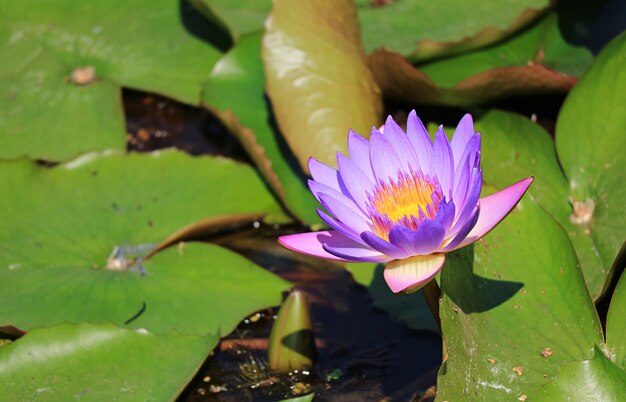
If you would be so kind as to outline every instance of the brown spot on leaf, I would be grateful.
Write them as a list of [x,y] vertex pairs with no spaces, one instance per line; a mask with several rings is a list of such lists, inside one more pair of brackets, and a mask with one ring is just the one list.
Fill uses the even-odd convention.
[[522,376],[524,372],[524,368],[520,366],[512,368],[512,371],[516,373],[518,376]]
[[491,358],[487,359],[487,362],[491,363],[489,364],[494,364],[498,361],[494,358]]
[[544,348],[540,355],[545,358],[552,356],[553,352],[551,348],[548,347]]
[[570,216],[570,221],[575,224],[583,225],[587,225],[592,219],[595,208],[595,203],[592,198],[588,198],[583,202],[570,199],[574,212]]
[[518,400],[523,401],[521,402],[526,401],[527,397],[528,398],[526,394],[522,394],[519,398],[518,396]]
[[92,66],[87,66],[83,67],[80,67],[73,70],[70,78],[71,82],[77,85],[86,85],[90,84],[94,81],[95,77],[95,68]]

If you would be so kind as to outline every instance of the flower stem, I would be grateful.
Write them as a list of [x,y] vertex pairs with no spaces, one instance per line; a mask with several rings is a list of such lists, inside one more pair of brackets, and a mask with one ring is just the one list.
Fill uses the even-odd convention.
[[422,289],[423,294],[431,312],[441,331],[441,325],[439,303],[441,295],[440,289],[435,279],[431,279]]

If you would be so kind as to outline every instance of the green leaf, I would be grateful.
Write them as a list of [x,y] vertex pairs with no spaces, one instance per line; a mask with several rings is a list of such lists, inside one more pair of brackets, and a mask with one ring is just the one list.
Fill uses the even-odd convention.
[[602,342],[602,330],[592,302],[589,297],[570,242],[565,232],[531,197],[526,196],[507,218],[481,240],[468,247],[448,255],[441,276],[442,293],[441,316],[443,334],[447,347],[447,359],[439,373],[438,384],[438,397],[442,400],[511,400],[536,392],[540,386],[553,379],[562,365],[571,361],[587,359],[593,355],[594,344]]
[[298,218],[309,224],[320,222],[315,210],[317,203],[307,187],[303,172],[294,160],[293,156],[281,141],[280,134],[272,123],[272,118],[265,95],[265,81],[262,62],[260,58],[262,33],[241,37],[238,43],[218,61],[203,89],[203,104],[217,116],[237,137],[251,157],[266,181],[279,198]]
[[563,174],[557,159],[554,143],[547,132],[526,118],[515,114],[497,111],[492,111],[481,117],[476,124],[476,130],[480,132],[483,145],[482,164],[484,171],[484,180],[501,190],[524,177],[534,176],[535,180],[529,191],[536,201],[543,207],[566,229],[574,246],[589,290],[595,301],[601,294],[606,276],[597,267],[602,266],[597,247],[592,238],[585,234],[585,227],[571,223],[572,209],[567,181]]
[[492,43],[510,35],[538,16],[550,3],[545,0],[511,0],[504,2],[487,2],[479,0],[464,1],[460,0],[429,1],[397,0],[380,7],[373,6],[370,1],[360,1],[359,18],[364,44],[368,53],[383,47],[407,57],[413,61],[467,50]]
[[483,104],[507,97],[540,93],[566,93],[574,84],[577,76],[590,63],[592,56],[588,50],[571,46],[565,40],[560,33],[556,15],[554,13],[530,29],[500,44],[478,51],[416,67],[413,66],[400,55],[384,50],[379,51],[370,56],[368,62],[378,83],[386,97],[414,104],[436,104],[468,107]]
[[626,275],[622,272],[621,276],[612,297],[608,312],[606,323],[606,343],[611,355],[611,359],[619,366],[623,369],[626,369],[626,340],[624,336],[626,333]]
[[[0,57],[3,61],[0,73],[0,158],[14,158],[25,156],[57,161],[70,159],[83,152],[111,148],[124,149],[125,132],[120,97],[120,86],[158,93],[187,103],[199,104],[201,86],[221,52],[205,40],[211,31],[216,38],[216,31],[190,11],[185,3],[164,0],[127,2],[121,0],[79,3],[57,0],[45,1],[27,0],[17,3],[5,2],[0,13]],[[90,72],[80,86],[72,81],[72,74],[81,69]]]
[[[565,39],[560,30],[557,13],[553,12],[529,29],[497,45],[470,53],[420,66],[420,70],[430,77],[438,87],[452,87],[473,76],[473,81],[494,79],[498,74],[506,73],[511,80],[522,80],[524,71],[533,71],[538,78],[553,76],[558,77],[558,73],[572,77],[569,81],[575,81],[574,77],[580,76],[593,59],[591,52],[585,48],[572,46]],[[532,81],[528,80],[522,83],[527,86],[534,85]],[[472,81],[468,81],[463,84],[467,85]],[[483,72],[484,76],[476,76]],[[545,83],[547,88],[549,83]]]
[[[168,151],[159,153],[122,155],[89,155],[49,170],[23,160],[0,164],[0,195],[4,201],[0,216],[4,229],[0,234],[0,293],[13,302],[0,305],[0,325],[14,325],[25,330],[39,326],[84,321],[99,323],[107,321],[160,333],[176,329],[184,333],[202,334],[231,331],[243,316],[259,309],[280,303],[280,295],[287,283],[233,253],[215,246],[190,244],[160,252],[142,263],[146,274],[142,275],[137,258],[146,255],[155,245],[180,228],[211,216],[253,213],[281,213],[252,168],[225,159],[202,157],[194,158],[180,152]],[[110,259],[117,246],[120,256]]]
[[585,271],[590,290],[594,297],[600,294],[611,274],[613,264],[626,239],[626,215],[623,207],[626,202],[626,188],[623,184],[624,174],[626,170],[626,137],[623,132],[626,125],[626,111],[623,107],[626,102],[626,92],[619,89],[626,86],[626,72],[623,67],[626,62],[626,34],[623,33],[605,47],[567,98],[558,117],[556,129],[556,146],[563,170],[567,178],[574,209],[572,223],[580,227],[594,245],[602,264],[587,267]]
[[626,372],[619,368],[613,363],[596,346],[594,359],[568,363],[562,368],[554,381],[544,386],[532,400],[540,402],[559,401],[617,402],[623,401],[626,390]]
[[265,20],[271,10],[272,6],[271,0],[190,0],[196,7],[205,14],[216,19],[226,26],[232,38],[237,42],[243,35],[259,32],[263,30]]
[[276,0],[270,17],[267,22],[263,48],[268,93],[280,128],[287,142],[304,170],[308,172],[307,161],[312,156],[325,164],[334,165],[336,151],[347,151],[347,133],[350,128],[367,136],[372,126],[379,122],[382,107],[380,93],[366,65],[358,31],[358,25],[353,2],[349,0],[296,2],[285,0]]
[[50,401],[72,400],[101,401],[174,400],[198,369],[210,351],[219,342],[219,336],[213,335],[200,337],[171,334],[158,336],[145,330],[128,330],[117,328],[110,324],[96,326],[88,324],[66,325],[35,329],[10,345],[0,348],[0,379],[3,401],[41,400]]

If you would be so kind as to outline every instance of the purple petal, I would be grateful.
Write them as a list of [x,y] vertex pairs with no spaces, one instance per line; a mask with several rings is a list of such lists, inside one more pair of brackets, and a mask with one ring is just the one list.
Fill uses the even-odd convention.
[[457,211],[460,211],[460,207],[464,205],[468,190],[470,186],[470,180],[473,172],[470,163],[471,156],[468,155],[463,165],[458,167],[455,173],[455,182],[453,190],[453,194],[452,199],[457,207]]
[[482,188],[482,171],[477,171],[472,180],[471,186],[463,205],[455,205],[461,210],[457,214],[454,224],[450,230],[448,235],[453,235],[457,234],[471,216],[477,206]]
[[332,238],[344,239],[351,242],[351,241],[341,234],[335,231],[322,231],[318,232],[311,232],[282,236],[278,238],[279,243],[284,247],[292,251],[313,256],[332,260],[343,261],[348,261],[347,259],[341,258],[329,253],[323,249],[321,239]]
[[444,131],[443,126],[440,126],[435,137],[433,146],[431,166],[429,173],[436,176],[440,183],[443,192],[445,196],[450,197],[450,189],[453,183],[454,171],[453,157],[449,142]]
[[364,241],[360,237],[360,233],[358,233],[351,228],[339,221],[333,217],[328,215],[318,208],[317,207],[316,211],[321,220],[330,227],[340,233],[360,244],[365,245]]
[[465,114],[458,124],[451,141],[451,149],[453,154],[454,160],[454,165],[457,166],[459,162],[463,160],[462,156],[467,144],[471,137],[475,135],[474,128],[472,117],[470,114]]
[[332,215],[345,225],[350,228],[356,233],[360,233],[364,231],[370,230],[367,218],[358,212],[356,212],[354,207],[348,206],[327,194],[321,193],[319,196],[322,204]]
[[308,165],[309,171],[314,180],[317,182],[327,186],[341,193],[340,177],[337,170],[329,166],[318,161],[311,157],[308,161]]
[[[459,177],[459,176],[464,166],[468,164],[472,167],[478,162],[479,165],[480,159],[481,140],[480,133],[476,133],[475,135],[471,137],[467,144],[459,161],[454,163],[456,167],[455,172],[455,184]],[[478,158],[478,161],[475,159]]]
[[442,251],[447,252],[453,250],[466,238],[468,234],[473,228],[476,224],[480,213],[480,204],[473,210],[472,214],[460,228],[456,235],[446,244]]
[[308,184],[311,191],[320,204],[323,203],[320,197],[321,194],[327,194],[348,207],[361,216],[364,220],[369,218],[362,213],[358,206],[351,197],[343,194],[330,187],[312,180],[308,180]]
[[444,264],[445,258],[445,254],[432,254],[424,256],[416,256],[402,260],[395,260],[388,263],[384,270],[384,278],[391,290],[395,293],[408,290],[413,291],[418,289],[434,278],[439,272]]
[[392,259],[369,248],[353,246],[336,246],[326,242],[322,247],[328,252],[336,256],[352,262],[387,262]]
[[416,170],[419,168],[419,164],[416,153],[411,145],[407,135],[390,115],[386,120],[384,136],[389,142],[391,144],[400,160],[403,170],[408,171],[411,169]]
[[373,182],[375,181],[370,162],[370,146],[369,141],[356,133],[351,129],[348,134],[348,150],[350,158],[359,169],[367,175],[369,179]]
[[409,114],[407,121],[407,135],[420,164],[419,169],[426,174],[425,170],[431,165],[432,143],[426,129],[414,110],[412,110]]
[[398,173],[402,168],[400,160],[394,149],[384,136],[376,130],[372,130],[370,138],[370,157],[372,169],[377,182],[381,181],[385,182],[389,182],[389,179],[397,180]]
[[446,234],[451,227],[454,220],[455,214],[455,209],[456,209],[455,205],[452,201],[448,202],[444,198],[441,202],[434,221],[438,223],[443,227]]
[[361,233],[361,237],[366,244],[372,248],[394,259],[399,259],[408,257],[410,254],[406,251],[397,246],[390,243],[379,237],[370,231],[366,231]]
[[533,177],[529,177],[518,182],[492,195],[480,199],[480,210],[476,224],[465,239],[455,248],[461,248],[481,238],[496,226],[516,205],[527,190],[534,179]]
[[444,239],[446,233],[442,225],[427,218],[421,222],[416,232],[402,225],[397,225],[392,228],[389,234],[390,243],[404,249],[412,255],[428,255],[439,249],[440,246]]
[[341,180],[352,198],[362,211],[367,214],[367,191],[372,191],[374,187],[373,182],[369,180],[366,174],[355,165],[351,160],[340,153],[337,153],[337,161],[341,178]]

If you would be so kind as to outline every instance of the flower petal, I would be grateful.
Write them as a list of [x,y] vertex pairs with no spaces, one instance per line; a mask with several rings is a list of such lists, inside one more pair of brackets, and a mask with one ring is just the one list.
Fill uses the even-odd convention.
[[375,187],[373,183],[362,170],[359,169],[355,163],[341,153],[337,153],[337,161],[341,178],[341,180],[352,198],[362,211],[367,214],[367,192],[372,190]]
[[419,168],[424,174],[427,168],[431,166],[432,142],[426,129],[414,110],[412,110],[409,114],[407,121],[407,135],[418,159],[420,165]]
[[350,158],[359,169],[365,173],[372,182],[375,181],[370,162],[369,151],[370,146],[369,141],[350,129],[348,136],[348,150]]
[[419,166],[416,153],[411,145],[407,135],[397,123],[389,115],[384,126],[385,128],[384,136],[389,142],[391,144],[400,160],[403,169],[408,172],[410,169],[417,170]]
[[357,233],[360,233],[364,231],[370,230],[368,222],[364,216],[349,206],[345,205],[340,201],[327,194],[321,193],[319,196],[322,204],[326,210],[332,214],[336,218],[345,225]]
[[345,195],[341,193],[330,187],[312,180],[308,180],[309,189],[321,205],[323,203],[320,197],[321,194],[327,194],[348,207],[361,216],[364,220],[368,218],[361,211],[358,206],[354,201],[349,195]]
[[399,247],[405,250],[411,255],[428,255],[439,249],[444,239],[446,233],[443,227],[440,223],[428,219],[424,219],[420,224],[417,230],[415,231],[401,225],[394,226],[390,231],[389,235],[390,243]]
[[348,261],[355,262],[387,262],[391,260],[391,258],[367,247],[352,245],[334,245],[330,242],[326,242],[321,246],[328,252]]
[[451,148],[454,158],[454,165],[457,166],[459,162],[463,160],[462,156],[465,150],[466,146],[468,142],[475,134],[472,116],[469,114],[465,114],[458,124],[456,128],[453,136],[451,142]]
[[479,166],[480,161],[481,138],[480,133],[476,133],[475,135],[471,137],[467,143],[462,155],[458,162],[455,161],[456,170],[455,168],[455,184],[459,180],[459,176],[462,172],[463,168],[469,164],[470,167]]
[[422,256],[416,256],[401,260],[395,260],[388,263],[384,270],[384,278],[391,290],[395,293],[410,290],[416,290],[423,286],[429,281],[433,279],[441,269],[445,260],[445,255],[440,253]]
[[279,243],[284,247],[292,251],[313,256],[332,260],[343,261],[349,261],[329,253],[323,249],[322,243],[322,239],[337,238],[339,242],[344,239],[353,243],[356,244],[341,234],[335,231],[321,231],[317,232],[311,232],[282,236],[278,238]]
[[473,228],[476,224],[480,213],[480,203],[475,208],[470,217],[462,225],[454,236],[448,239],[447,240],[447,244],[441,250],[445,252],[448,252],[455,249],[468,235],[468,234]]
[[389,182],[389,179],[397,180],[398,176],[398,172],[403,168],[400,160],[393,147],[387,139],[381,133],[374,129],[371,134],[370,139],[370,159],[373,172],[377,183],[380,181]]
[[323,184],[334,189],[339,192],[342,192],[341,189],[339,172],[335,169],[329,166],[318,161],[311,157],[308,161],[308,165],[309,171],[314,180],[319,183]]
[[478,202],[482,188],[482,171],[478,170],[473,174],[473,176],[470,180],[470,188],[463,203],[464,204],[454,204],[458,207],[456,214],[454,224],[448,233],[453,235],[459,232],[459,231],[471,216]]
[[331,216],[327,214],[323,211],[317,207],[316,211],[321,220],[325,223],[330,227],[338,232],[360,244],[365,245],[364,241],[360,237],[360,233],[358,233],[353,229]]
[[366,244],[372,248],[388,256],[392,259],[401,259],[410,256],[410,253],[403,249],[384,240],[373,233],[369,231],[364,231],[366,232],[361,233],[361,237]]
[[479,200],[480,210],[476,224],[467,236],[455,249],[463,247],[476,241],[484,236],[490,231],[505,217],[506,217],[519,201],[535,178],[529,177],[518,182],[492,195],[483,198]]
[[450,190],[453,183],[454,171],[453,157],[449,142],[444,131],[443,126],[440,126],[435,137],[433,146],[432,155],[431,166],[428,173],[437,177],[441,186],[444,195],[451,198]]

